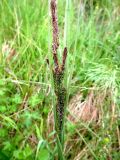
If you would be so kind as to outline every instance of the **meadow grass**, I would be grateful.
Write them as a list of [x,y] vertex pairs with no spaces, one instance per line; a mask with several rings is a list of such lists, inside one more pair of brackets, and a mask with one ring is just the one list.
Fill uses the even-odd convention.
[[[48,132],[47,121],[49,113],[55,103],[53,86],[52,73],[51,69],[53,66],[52,52],[51,48],[52,44],[52,31],[49,4],[48,0],[34,0],[34,2],[30,0],[2,0],[0,3],[0,86],[0,159],[2,160],[6,159],[15,160],[34,160],[32,159],[41,160],[54,159],[57,157],[55,140],[51,137],[55,135],[55,131]],[[76,160],[85,160],[89,159],[94,160],[101,160],[112,159],[118,160],[120,156],[120,123],[119,119],[120,111],[119,107],[120,103],[119,97],[120,71],[120,33],[119,29],[120,13],[120,7],[119,0],[112,1],[106,0],[97,1],[67,0],[62,1],[58,0],[58,13],[60,36],[59,59],[61,58],[64,45],[68,47],[67,67],[65,81],[68,93],[68,105],[69,103],[69,99],[79,91],[84,95],[83,101],[85,100],[91,90],[94,90],[96,104],[100,111],[100,116],[99,123],[93,125],[80,121],[76,124],[69,121],[67,117],[65,120],[65,144],[64,153],[65,159]],[[47,61],[48,58],[50,62],[48,66]],[[68,107],[67,112],[71,113]]]

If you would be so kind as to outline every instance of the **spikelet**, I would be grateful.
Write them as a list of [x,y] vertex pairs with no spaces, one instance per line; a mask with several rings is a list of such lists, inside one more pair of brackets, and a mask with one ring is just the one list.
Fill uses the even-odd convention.
[[54,86],[56,97],[57,102],[56,107],[56,121],[57,119],[56,129],[59,134],[62,132],[63,125],[64,113],[66,98],[66,90],[63,86],[63,82],[64,72],[59,72],[61,73],[55,74],[53,71],[54,85]]

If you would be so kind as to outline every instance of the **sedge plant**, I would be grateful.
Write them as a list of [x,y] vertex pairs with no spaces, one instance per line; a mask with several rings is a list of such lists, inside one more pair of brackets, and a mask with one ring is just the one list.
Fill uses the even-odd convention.
[[53,71],[54,88],[56,99],[56,103],[54,111],[55,111],[54,114],[55,127],[56,133],[56,138],[58,154],[58,158],[59,160],[63,160],[64,158],[63,154],[64,144],[64,123],[65,111],[66,93],[67,92],[64,86],[63,80],[64,81],[65,64],[67,56],[67,48],[66,46],[63,50],[62,64],[60,64],[58,58],[57,51],[59,47],[59,35],[58,24],[57,11],[57,7],[56,0],[51,0],[51,8],[52,24],[53,32],[52,37],[53,35],[52,51],[54,63],[54,67],[52,73]]

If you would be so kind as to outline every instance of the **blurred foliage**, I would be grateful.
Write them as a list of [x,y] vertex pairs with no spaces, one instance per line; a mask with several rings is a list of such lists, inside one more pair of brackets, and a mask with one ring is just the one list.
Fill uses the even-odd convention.
[[[44,0],[22,0],[1,0],[0,3],[0,59],[0,160],[53,160],[53,157],[56,156],[56,151],[55,140],[51,138],[54,134],[54,132],[49,133],[48,115],[52,107],[53,92],[51,88],[52,84],[51,75],[51,67],[53,64],[51,53],[51,45],[52,41],[50,23],[50,19],[48,7],[48,1]],[[80,90],[86,98],[91,87],[95,86],[98,93],[102,91],[102,93],[107,92],[104,104],[102,104],[102,117],[99,126],[91,126],[87,124],[73,124],[66,120],[66,133],[65,137],[66,143],[65,154],[67,159],[73,160],[81,153],[80,158],[83,160],[92,159],[106,160],[110,156],[114,160],[119,160],[120,155],[119,146],[120,121],[117,117],[119,116],[120,92],[120,73],[119,69],[120,65],[120,33],[119,29],[120,23],[120,0],[69,0],[69,7],[67,11],[65,9],[65,1],[58,0],[58,5],[59,13],[60,37],[63,37],[64,31],[63,26],[66,19],[64,21],[64,14],[68,14],[67,39],[68,50],[69,50],[67,67],[68,91],[70,96]],[[111,107],[113,101],[115,104],[115,116],[113,123],[111,124],[112,113]],[[15,49],[16,53],[8,62],[7,57],[13,48]],[[60,55],[63,43],[60,38]],[[45,59],[50,59],[50,63],[48,67]],[[4,46],[6,42],[9,47]]]

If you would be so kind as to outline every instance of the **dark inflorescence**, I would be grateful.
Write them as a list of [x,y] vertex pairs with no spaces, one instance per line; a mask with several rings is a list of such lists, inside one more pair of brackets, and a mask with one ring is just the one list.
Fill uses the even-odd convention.
[[54,88],[57,102],[56,105],[56,122],[57,120],[55,127],[56,125],[56,130],[59,136],[60,139],[63,128],[64,114],[66,98],[66,89],[64,88],[63,81],[64,77],[65,63],[67,56],[67,48],[65,47],[63,51],[62,64],[60,65],[58,60],[57,51],[57,50],[59,46],[59,39],[58,24],[57,13],[57,9],[56,0],[51,0],[51,10],[52,20],[53,34],[53,38],[52,49],[54,64],[53,74],[54,84]]
[[59,73],[61,74],[53,74],[54,76],[54,85],[56,97],[57,102],[56,107],[56,111],[57,127],[57,131],[60,132],[61,132],[63,127],[62,127],[63,125],[64,113],[66,98],[66,90],[63,86],[63,77],[64,73]]

